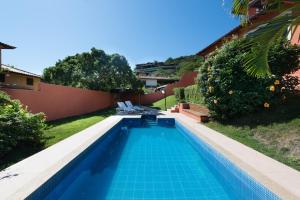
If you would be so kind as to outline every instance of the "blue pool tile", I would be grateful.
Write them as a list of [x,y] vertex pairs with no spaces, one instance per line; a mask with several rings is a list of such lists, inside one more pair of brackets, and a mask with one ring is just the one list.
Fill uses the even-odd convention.
[[261,185],[208,145],[196,137],[180,124],[173,119],[158,118],[157,124],[150,122],[153,116],[148,116],[143,119],[125,119],[117,125],[94,144],[32,194],[28,199],[97,199],[120,200],[176,200],[223,199],[278,199],[278,197]]

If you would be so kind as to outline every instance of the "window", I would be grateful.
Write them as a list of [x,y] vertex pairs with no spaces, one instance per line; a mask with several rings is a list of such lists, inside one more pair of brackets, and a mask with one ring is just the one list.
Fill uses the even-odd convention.
[[5,74],[0,74],[0,82],[4,83],[5,81]]
[[34,81],[33,82],[33,78],[27,78],[27,85],[33,85]]

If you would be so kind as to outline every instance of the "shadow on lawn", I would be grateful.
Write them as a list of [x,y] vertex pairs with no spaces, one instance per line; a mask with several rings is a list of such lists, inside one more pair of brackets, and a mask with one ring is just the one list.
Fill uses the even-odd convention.
[[157,107],[150,105],[147,106],[153,109],[160,110],[162,109],[159,107]]
[[41,146],[33,146],[29,144],[27,145],[20,145],[15,148],[15,150],[10,152],[0,159],[0,170],[2,170],[19,161],[36,153],[42,150],[44,148]]
[[260,112],[255,113],[251,114],[234,119],[220,122],[221,123],[225,125],[231,125],[239,127],[247,126],[251,128],[254,128],[258,126],[265,125],[270,125],[276,123],[281,123],[288,122],[294,119],[300,118],[300,95],[296,95],[294,96],[289,98],[286,102],[282,104],[272,108],[269,110],[263,110]]
[[62,119],[51,121],[47,122],[48,128],[50,128],[55,125],[55,126],[71,122],[77,120],[84,119],[89,117],[98,116],[100,115],[104,117],[108,117],[115,114],[116,112],[117,111],[113,108],[109,108],[111,109],[100,110],[102,111],[97,111],[92,113],[81,115],[69,117]]

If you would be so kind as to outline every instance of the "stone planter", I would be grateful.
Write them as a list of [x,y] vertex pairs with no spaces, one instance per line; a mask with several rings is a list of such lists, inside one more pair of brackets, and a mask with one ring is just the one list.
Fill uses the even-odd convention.
[[209,117],[207,116],[203,116],[205,115],[201,116],[200,117],[200,122],[205,123],[207,123],[209,121]]
[[180,110],[185,109],[189,109],[189,104],[187,103],[181,103],[180,102],[179,107]]

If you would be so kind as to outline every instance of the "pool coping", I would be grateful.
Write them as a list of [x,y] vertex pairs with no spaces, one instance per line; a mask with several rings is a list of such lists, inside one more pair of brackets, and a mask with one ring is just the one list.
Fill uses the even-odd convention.
[[269,157],[257,151],[210,128],[198,122],[197,121],[179,113],[172,113],[164,112],[165,117],[175,118],[180,123],[200,139],[210,145],[229,160],[257,181],[283,199],[300,199],[300,172]]
[[129,116],[120,116],[116,115],[107,118],[100,122],[53,145],[48,148],[37,153],[5,169],[0,172],[0,189],[1,199],[17,200],[26,198],[27,197],[44,183],[76,157],[107,132],[124,118],[140,118],[140,116],[133,115]]
[[[54,145],[15,164],[0,172],[0,189],[1,199],[23,199],[28,196],[55,174],[81,153],[124,118],[140,118],[141,115],[123,116],[111,116],[96,124]],[[162,112],[164,115],[157,116],[160,118],[174,118],[200,139],[210,145],[238,167],[246,172],[250,176],[283,199],[300,199],[300,172],[293,169],[246,146],[230,138],[199,123],[195,120],[181,114],[176,113]]]

